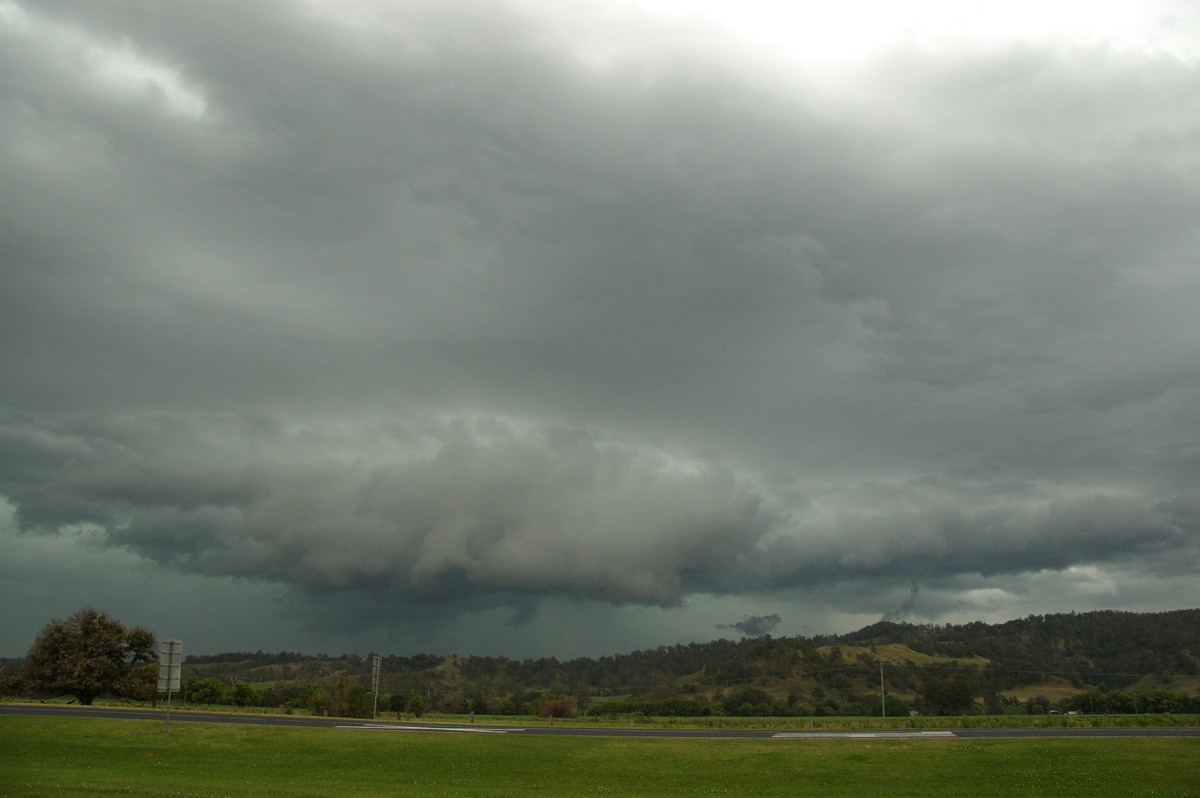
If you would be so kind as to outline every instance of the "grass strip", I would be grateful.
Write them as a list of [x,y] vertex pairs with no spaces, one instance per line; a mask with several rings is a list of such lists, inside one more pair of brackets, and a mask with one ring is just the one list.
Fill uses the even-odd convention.
[[101,719],[0,717],[0,796],[144,795],[149,796],[524,796],[673,796],[677,795],[836,796],[865,794],[879,796],[1168,796],[1200,798],[1200,739],[1000,740],[682,740],[590,738],[253,727],[192,723],[173,724],[170,735],[159,722]]

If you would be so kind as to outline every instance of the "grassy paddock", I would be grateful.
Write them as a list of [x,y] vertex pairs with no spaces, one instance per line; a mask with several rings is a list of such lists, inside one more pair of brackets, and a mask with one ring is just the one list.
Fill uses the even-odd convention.
[[[1154,714],[1144,713],[1124,715],[1027,715],[905,716],[831,716],[809,717],[780,716],[648,717],[639,715],[587,716],[553,719],[556,726],[627,728],[631,721],[640,728],[831,730],[959,729],[980,728],[1097,728],[1200,727],[1200,714]],[[266,708],[182,703],[177,700],[173,705],[173,711],[310,716],[309,710],[294,709],[284,712],[278,708]],[[550,724],[549,718],[526,715],[479,715],[474,716],[477,724],[532,726]],[[466,714],[425,713],[419,721],[460,725],[469,722]],[[120,699],[96,699],[96,706],[147,709],[152,708],[148,702]],[[44,704],[75,704],[73,697],[65,697],[37,702]],[[397,713],[380,710],[379,720],[395,721]],[[31,703],[27,698],[0,698],[0,703]],[[409,712],[399,718],[408,721],[419,720]],[[161,701],[155,707],[165,710],[165,702]]]
[[[1131,715],[991,715],[895,717],[861,716],[785,717],[742,717],[736,716],[691,718],[637,717],[634,724],[644,727],[668,728],[793,729],[834,730],[966,729],[971,728],[1100,728],[1195,727],[1200,725],[1200,715],[1139,714]],[[629,715],[619,718],[586,716],[572,719],[555,719],[555,725],[596,726],[629,726]],[[513,724],[548,723],[546,718],[525,719],[500,716],[479,716],[479,723]],[[441,721],[450,719],[461,724],[462,716],[427,715],[426,719]]]
[[473,796],[680,795],[1089,796],[1099,795],[1200,797],[1195,775],[1200,769],[1200,741],[1186,739],[1010,740],[679,740],[547,737],[253,727],[177,723],[168,735],[159,721],[15,717],[0,717],[0,796],[146,795],[161,796]]

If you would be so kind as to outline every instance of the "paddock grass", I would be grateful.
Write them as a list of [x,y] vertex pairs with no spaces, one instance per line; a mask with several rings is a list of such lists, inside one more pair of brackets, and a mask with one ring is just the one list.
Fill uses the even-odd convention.
[[727,795],[732,796],[1093,796],[1098,795],[1199,797],[1200,739],[1007,740],[685,740],[590,738],[285,728],[176,723],[165,734],[163,722],[14,716],[0,718],[0,796],[345,796],[623,796]]
[[[1158,714],[1142,713],[1123,715],[1082,714],[925,716],[822,716],[818,717],[768,716],[649,717],[641,715],[584,716],[552,719],[530,715],[475,715],[475,722],[480,725],[556,726],[590,728],[628,728],[631,722],[641,728],[686,729],[842,730],[962,729],[981,728],[1093,728],[1200,727],[1200,714]],[[313,716],[308,710],[183,703],[177,700],[172,707],[176,713],[189,712]],[[429,712],[418,718],[411,714],[380,710],[378,719],[388,721],[400,720],[459,725],[470,723],[469,715]],[[151,709],[149,702],[128,699],[98,698],[94,705],[113,708]],[[71,705],[77,702],[72,696],[64,696],[35,703]],[[31,699],[15,697],[0,697],[0,703],[29,704]],[[161,710],[166,706],[161,700],[154,707]]]

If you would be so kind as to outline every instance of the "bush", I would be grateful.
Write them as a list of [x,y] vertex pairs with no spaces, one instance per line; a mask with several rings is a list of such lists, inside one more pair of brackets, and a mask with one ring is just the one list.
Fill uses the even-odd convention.
[[562,696],[548,696],[542,700],[537,713],[540,717],[557,717],[562,718],[577,716],[574,699]]
[[223,683],[218,679],[209,677],[210,678],[192,678],[186,680],[183,691],[188,702],[199,704],[225,704],[228,700],[228,692]]
[[313,714],[334,717],[370,718],[373,714],[373,702],[372,695],[362,684],[342,676],[335,685],[318,687],[309,696],[308,705]]
[[229,695],[230,699],[234,705],[239,707],[262,706],[262,692],[244,681],[237,681]]

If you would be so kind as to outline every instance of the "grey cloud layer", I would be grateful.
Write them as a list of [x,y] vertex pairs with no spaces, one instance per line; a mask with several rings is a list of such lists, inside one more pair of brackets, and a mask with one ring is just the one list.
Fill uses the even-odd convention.
[[[276,450],[274,461],[201,469],[177,462],[157,462],[113,444],[114,454],[72,459],[27,490],[13,489],[23,527],[49,530],[65,525],[104,525],[109,543],[130,548],[165,565],[192,572],[273,579],[316,592],[358,587],[420,598],[454,598],[455,591],[545,593],[668,606],[678,604],[686,592],[715,584],[753,546],[766,526],[758,498],[721,467],[603,441],[579,431],[549,429],[524,432],[495,421],[432,423],[398,442],[410,446],[404,458],[373,462],[360,458],[311,460],[295,455],[304,442],[258,440]],[[376,448],[399,443],[394,439],[376,439]]]
[[[798,510],[769,499],[722,464],[607,440],[579,429],[520,425],[493,419],[427,419],[420,427],[374,426],[361,436],[373,444],[347,450],[345,433],[308,427],[290,433],[229,418],[157,418],[150,429],[92,427],[89,452],[12,433],[5,441],[11,452],[25,451],[30,467],[8,478],[21,526],[34,531],[101,526],[106,541],[183,572],[274,580],[316,595],[344,590],[421,602],[485,597],[507,605],[513,594],[541,594],[673,607],[693,593],[739,594],[874,578],[942,579],[959,573],[1009,574],[1142,557],[1148,560],[1196,555],[1200,533],[1195,490],[1152,507],[1132,496],[1019,497],[987,504],[912,485],[903,490],[905,509],[898,500],[839,502],[833,518],[814,505]],[[245,436],[224,452],[225,464],[203,464],[206,440],[236,430]],[[169,455],[148,445],[164,428],[172,430]],[[104,434],[123,436],[143,444],[141,453]]]
[[96,527],[106,541],[179,571],[272,580],[314,594],[357,591],[418,601],[546,595],[674,607],[696,594],[756,596],[818,583],[1029,573],[1084,564],[1197,566],[1198,374],[1200,96],[1196,63],[1096,46],[997,46],[974,51],[897,48],[860,67],[814,72],[627,17],[620,42],[599,40],[573,15],[517,4],[362,4],[340,15],[322,4],[195,3],[146,9],[119,2],[5,4],[0,77],[0,238],[4,243],[0,321],[4,450],[0,486],[27,531]]

